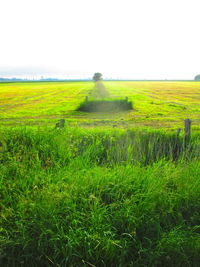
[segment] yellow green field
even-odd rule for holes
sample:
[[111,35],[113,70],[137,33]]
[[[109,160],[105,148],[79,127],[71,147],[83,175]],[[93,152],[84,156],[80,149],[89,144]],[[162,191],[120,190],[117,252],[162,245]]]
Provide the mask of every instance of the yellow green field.
[[156,128],[176,128],[181,127],[185,118],[190,118],[193,122],[193,129],[200,129],[200,82],[180,81],[104,81],[104,85],[109,90],[111,98],[128,97],[133,103],[134,109],[131,111],[115,113],[91,113],[77,112],[76,109],[82,101],[84,101],[85,96],[90,94],[94,87],[94,83],[92,82],[34,82],[12,83],[0,83],[0,117],[1,125],[53,125],[58,120],[63,118],[70,124],[76,124],[87,127],[94,126],[110,126],[121,127],[150,126]]

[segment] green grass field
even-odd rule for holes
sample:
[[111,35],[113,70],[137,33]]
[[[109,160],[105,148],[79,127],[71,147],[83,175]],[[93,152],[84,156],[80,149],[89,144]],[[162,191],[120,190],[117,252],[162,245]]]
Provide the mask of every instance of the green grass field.
[[86,95],[90,95],[94,87],[94,82],[50,82],[16,83],[0,83],[0,115],[1,125],[16,125],[20,124],[33,125],[53,125],[59,118],[65,118],[69,123],[84,126],[109,126],[116,125],[120,127],[150,126],[154,128],[177,128],[181,127],[185,118],[191,118],[193,122],[193,129],[199,129],[200,121],[200,82],[172,82],[168,81],[158,82],[150,82],[146,81],[142,82],[122,81],[105,81],[104,84],[108,90],[111,98],[125,98],[127,95],[132,102],[135,110],[125,112],[97,114],[80,112],[75,111],[82,101],[83,102]]
[[[113,113],[88,113],[75,111],[86,95],[90,95],[94,87],[93,82],[9,83],[0,84],[0,114],[1,118],[0,137],[0,267],[21,266],[99,267],[147,267],[199,267],[200,255],[200,157],[199,110],[200,82],[108,82],[104,83],[112,99],[124,99],[126,95],[132,100],[134,109],[130,111]],[[176,128],[183,127],[183,120],[188,117],[192,119],[192,134],[190,140],[185,140],[183,131],[177,136]],[[55,128],[55,123],[62,118],[66,119],[66,126],[62,128]]]

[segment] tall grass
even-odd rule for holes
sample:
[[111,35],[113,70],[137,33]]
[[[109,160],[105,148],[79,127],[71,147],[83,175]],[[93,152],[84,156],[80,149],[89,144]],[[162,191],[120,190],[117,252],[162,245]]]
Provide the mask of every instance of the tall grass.
[[3,152],[4,160],[8,157],[17,157],[27,163],[34,161],[44,165],[46,161],[50,161],[53,166],[59,165],[61,168],[71,161],[78,160],[82,157],[92,164],[110,165],[114,164],[131,163],[142,165],[147,165],[162,159],[174,161],[175,160],[196,158],[200,156],[200,138],[198,134],[193,135],[189,143],[185,144],[183,136],[177,136],[176,133],[155,130],[139,129],[135,130],[111,129],[91,129],[75,128],[38,130],[25,128],[14,128],[14,130],[4,128],[7,130],[1,132],[0,150]]
[[14,129],[1,132],[0,159],[0,206],[1,210],[0,223],[0,266],[7,266],[182,266],[199,266],[200,256],[200,200],[199,195],[200,191],[199,136],[194,136],[186,148],[182,138],[175,135],[157,131],[92,130],[79,129],[49,130]]

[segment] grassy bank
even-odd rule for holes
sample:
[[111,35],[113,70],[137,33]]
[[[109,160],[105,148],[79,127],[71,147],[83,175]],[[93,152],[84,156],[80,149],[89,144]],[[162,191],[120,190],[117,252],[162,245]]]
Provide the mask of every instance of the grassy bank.
[[199,266],[200,256],[200,201],[199,194],[200,190],[199,135],[193,135],[190,143],[186,146],[182,136],[178,137],[174,134],[161,131],[137,130],[103,130],[95,129],[89,130],[77,128],[73,129],[19,129],[1,130],[0,158],[0,206],[1,210],[0,225],[0,266],[7,266],[155,266]]

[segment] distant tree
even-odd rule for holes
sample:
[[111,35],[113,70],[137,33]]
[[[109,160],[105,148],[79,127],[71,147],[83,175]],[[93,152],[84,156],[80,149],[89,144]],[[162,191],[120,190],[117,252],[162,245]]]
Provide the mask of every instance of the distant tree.
[[200,75],[196,75],[198,76],[195,76],[195,80],[200,81]]
[[99,81],[102,80],[102,74],[100,73],[95,73],[93,77],[94,82],[95,81]]

